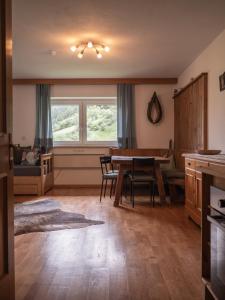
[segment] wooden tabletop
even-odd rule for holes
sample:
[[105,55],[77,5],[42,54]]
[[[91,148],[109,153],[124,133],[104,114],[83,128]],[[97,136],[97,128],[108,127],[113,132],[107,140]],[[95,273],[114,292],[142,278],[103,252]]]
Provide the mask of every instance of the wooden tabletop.
[[165,157],[153,156],[149,157],[145,156],[112,156],[112,158],[111,159],[113,163],[122,164],[131,164],[133,158],[154,158],[157,162],[162,163],[169,163],[170,161],[170,159]]

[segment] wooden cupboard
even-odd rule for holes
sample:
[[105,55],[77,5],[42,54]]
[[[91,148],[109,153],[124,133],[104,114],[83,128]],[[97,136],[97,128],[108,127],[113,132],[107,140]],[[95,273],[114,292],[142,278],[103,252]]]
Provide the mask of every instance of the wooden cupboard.
[[187,158],[185,160],[185,207],[188,215],[196,224],[200,225],[201,223],[201,218],[202,196],[202,174],[196,169],[197,167],[196,160],[195,160]]
[[189,154],[182,154],[185,159],[185,205],[186,211],[189,217],[197,224],[201,226],[202,220],[202,205],[204,200],[202,194],[203,196],[203,189],[202,176],[203,178],[202,172],[205,170],[212,169],[217,172],[221,173],[220,172],[224,173],[225,167],[225,154],[215,155],[200,155],[195,153]]
[[[188,166],[192,166],[195,173],[195,185],[194,187],[196,195],[195,209],[196,211],[201,207],[201,213],[200,215],[201,221],[202,253],[201,258],[202,262],[202,277],[205,288],[204,287],[205,292],[204,299],[209,300],[224,299],[224,242],[223,211],[224,208],[220,208],[220,201],[224,199],[225,183],[225,154],[215,155],[210,155],[189,154],[184,155],[185,159],[187,177],[189,173]],[[211,187],[219,189],[219,191],[212,190]],[[211,206],[217,209],[212,211]],[[187,201],[187,207],[190,205]],[[197,200],[201,200],[200,204]]]

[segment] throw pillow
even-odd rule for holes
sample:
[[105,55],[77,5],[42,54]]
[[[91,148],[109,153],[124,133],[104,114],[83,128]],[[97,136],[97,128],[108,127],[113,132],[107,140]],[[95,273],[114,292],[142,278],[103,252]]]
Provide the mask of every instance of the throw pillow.
[[13,150],[14,162],[15,165],[20,165],[22,161],[23,152],[26,151],[31,151],[31,146],[23,147],[20,146],[20,144],[17,144],[13,146]]
[[24,151],[23,154],[21,165],[27,165],[34,166],[38,164],[40,157],[40,155],[38,151],[34,150],[35,151],[27,151],[29,152]]

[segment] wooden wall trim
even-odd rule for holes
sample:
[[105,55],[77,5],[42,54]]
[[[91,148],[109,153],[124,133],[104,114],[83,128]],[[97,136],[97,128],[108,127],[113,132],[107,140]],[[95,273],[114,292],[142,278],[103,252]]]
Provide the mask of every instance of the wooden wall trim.
[[194,83],[197,81],[203,76],[207,77],[208,73],[201,73],[201,74],[192,80],[185,86],[175,94],[173,98],[175,98],[179,95]]
[[55,78],[43,79],[39,78],[35,79],[36,78],[32,79],[13,79],[13,84],[16,85],[31,85],[40,84],[61,85],[113,85],[121,83],[132,84],[176,84],[177,82],[177,78]]

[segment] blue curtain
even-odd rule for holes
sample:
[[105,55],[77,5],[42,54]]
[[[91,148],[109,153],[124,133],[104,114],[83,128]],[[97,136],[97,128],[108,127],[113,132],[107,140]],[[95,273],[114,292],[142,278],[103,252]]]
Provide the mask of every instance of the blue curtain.
[[117,87],[117,127],[118,143],[118,147],[121,148],[135,148],[136,146],[135,122],[134,93],[134,86],[130,84],[118,84]]
[[47,151],[51,148],[53,147],[53,141],[52,126],[51,113],[50,92],[50,86],[45,84],[39,84],[41,85],[36,85],[36,128],[34,146],[37,148],[41,148]]

